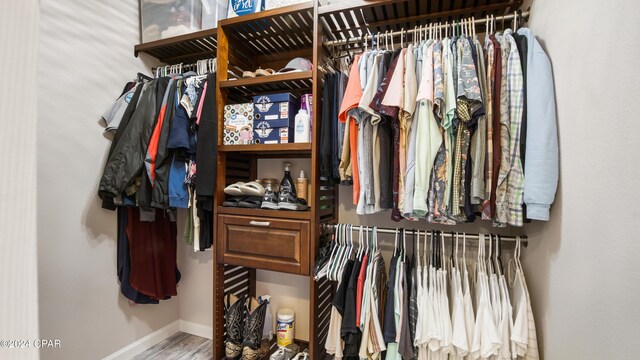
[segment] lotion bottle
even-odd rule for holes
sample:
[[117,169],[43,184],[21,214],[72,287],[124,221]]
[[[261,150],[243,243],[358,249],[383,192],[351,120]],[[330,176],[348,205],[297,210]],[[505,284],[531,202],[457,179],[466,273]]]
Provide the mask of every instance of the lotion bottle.
[[306,143],[310,142],[310,117],[305,109],[301,109],[295,117],[294,138],[294,143]]
[[300,170],[300,176],[297,180],[296,183],[296,192],[298,197],[303,199],[308,202],[308,180],[305,176],[304,170]]

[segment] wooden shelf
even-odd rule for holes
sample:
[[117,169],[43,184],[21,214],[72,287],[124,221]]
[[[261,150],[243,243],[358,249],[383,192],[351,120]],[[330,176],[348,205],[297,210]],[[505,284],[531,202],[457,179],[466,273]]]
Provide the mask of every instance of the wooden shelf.
[[253,96],[263,94],[279,92],[289,92],[299,97],[303,94],[311,92],[312,84],[312,71],[306,71],[302,72],[294,72],[250,78],[220,81],[220,89],[226,89],[233,92],[229,95],[238,96],[241,98],[248,99]]
[[311,143],[287,143],[283,144],[261,144],[239,145],[218,145],[218,151],[225,152],[240,152],[250,154],[256,154],[261,156],[259,157],[279,157],[280,155],[290,157],[311,157]]
[[313,49],[314,4],[312,0],[302,3],[228,19],[221,20],[219,25],[229,39],[229,49],[231,53],[238,52],[238,57],[243,56],[247,63],[252,63],[259,57],[263,58],[275,53],[286,53],[289,58],[300,56],[299,52],[303,49]]
[[268,76],[263,76],[252,78],[245,78],[233,80],[220,81],[220,87],[223,88],[246,87],[257,86],[269,84],[273,84],[301,80],[312,80],[312,71],[305,71],[303,72],[293,72],[280,74],[276,74]]
[[230,207],[218,206],[218,214],[236,215],[243,216],[254,217],[277,218],[287,219],[306,220],[310,220],[310,211],[298,211],[276,210],[258,209],[242,208]]
[[140,44],[134,46],[134,54],[136,57],[141,53],[149,54],[164,63],[173,64],[182,62],[189,63],[204,59],[212,58],[216,56],[217,46],[217,28],[212,28],[187,34]]

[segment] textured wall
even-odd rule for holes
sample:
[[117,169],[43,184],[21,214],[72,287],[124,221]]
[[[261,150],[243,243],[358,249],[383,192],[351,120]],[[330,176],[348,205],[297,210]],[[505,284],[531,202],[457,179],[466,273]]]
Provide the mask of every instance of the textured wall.
[[638,149],[638,135],[640,128],[637,118],[640,110],[637,99],[640,88],[638,74],[634,70],[640,56],[637,38],[640,33],[640,3],[617,0],[604,2],[594,0],[582,1],[534,0],[530,28],[541,40],[551,58],[554,72],[561,158],[560,193],[552,210],[550,223],[535,224],[527,229],[533,244],[525,252],[525,266],[539,330],[539,338],[545,359],[636,359],[639,316],[637,308],[640,299],[640,261],[640,245],[637,233],[640,196],[637,186],[640,173]]
[[140,305],[131,307],[120,294],[116,274],[116,213],[102,209],[96,192],[104,160],[111,142],[103,135],[98,119],[120,92],[125,82],[134,77],[137,71],[144,71],[143,62],[133,57],[133,45],[138,42],[138,0],[112,1],[85,0],[63,1],[41,0],[39,64],[38,181],[38,232],[40,329],[41,337],[62,339],[63,349],[42,351],[42,359],[99,359],[178,319],[179,311],[177,298],[158,305]]
[[[0,146],[3,155],[0,159],[1,174],[0,179],[0,287],[0,339],[38,339],[38,311],[37,294],[36,219],[34,215],[36,210],[36,137],[37,113],[35,104],[37,93],[37,76],[38,0],[10,0],[3,1],[0,16],[0,66],[6,70],[2,80],[5,84],[0,91]],[[0,359],[38,359],[38,351],[34,349],[7,349],[0,347]]]

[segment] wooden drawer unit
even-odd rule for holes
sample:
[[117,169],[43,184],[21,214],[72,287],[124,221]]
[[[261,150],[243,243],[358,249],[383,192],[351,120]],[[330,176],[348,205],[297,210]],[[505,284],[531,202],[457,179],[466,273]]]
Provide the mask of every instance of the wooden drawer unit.
[[220,263],[305,275],[309,275],[309,220],[294,220],[274,218],[218,214],[217,223],[217,258]]

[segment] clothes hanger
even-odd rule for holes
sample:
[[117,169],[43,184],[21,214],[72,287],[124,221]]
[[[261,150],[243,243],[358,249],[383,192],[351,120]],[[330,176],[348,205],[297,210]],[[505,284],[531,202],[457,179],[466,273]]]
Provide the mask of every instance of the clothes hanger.
[[443,232],[439,232],[439,240],[441,253],[440,256],[442,264],[442,268],[443,272],[448,270],[447,265],[448,267],[448,260],[446,256],[446,248],[444,240],[445,237]]
[[498,275],[501,276],[503,275],[503,271],[501,261],[501,248],[502,242],[499,235],[496,235],[495,243],[494,260],[493,258],[495,268]]
[[422,255],[420,251],[420,230],[417,230],[417,238],[415,244],[414,252],[414,256],[416,260],[416,262],[414,265],[416,269],[420,269],[421,265],[421,257]]
[[397,227],[395,231],[394,246],[394,251],[392,256],[396,256],[397,255],[398,245],[398,229]]
[[373,226],[372,233],[373,242],[373,246],[374,252],[377,252],[379,248],[378,241],[378,235],[377,230],[378,232],[377,226]]
[[493,261],[493,238],[491,234],[488,234],[489,242],[488,250],[489,248],[487,259],[485,262],[488,263],[488,273],[491,274],[495,274],[495,267]]
[[334,246],[332,248],[329,259],[327,263],[328,268],[327,273],[327,279],[331,281],[333,280],[332,275],[332,271],[335,260],[335,256],[337,252],[337,248],[339,247],[339,231],[341,224],[336,224],[335,229],[334,227],[334,232],[332,235],[332,241],[334,242]]

